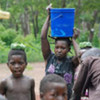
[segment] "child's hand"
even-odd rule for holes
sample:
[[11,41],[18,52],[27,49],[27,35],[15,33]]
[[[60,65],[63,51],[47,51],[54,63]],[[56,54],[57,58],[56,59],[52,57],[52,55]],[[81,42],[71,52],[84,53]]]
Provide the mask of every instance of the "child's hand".
[[78,38],[80,34],[80,30],[78,28],[74,28],[74,33],[73,38],[76,39]]
[[48,13],[49,16],[50,14],[50,9],[52,8],[52,4],[50,3],[46,8],[46,9]]

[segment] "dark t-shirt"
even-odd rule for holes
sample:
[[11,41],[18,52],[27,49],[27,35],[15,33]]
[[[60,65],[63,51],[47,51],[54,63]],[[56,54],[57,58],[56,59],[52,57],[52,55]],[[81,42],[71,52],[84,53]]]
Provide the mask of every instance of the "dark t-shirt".
[[74,80],[74,67],[75,69],[73,62],[72,63],[72,58],[70,58],[66,57],[66,58],[61,61],[63,62],[58,63],[57,60],[56,56],[53,54],[51,54],[48,59],[47,61],[47,65],[45,71],[46,71],[46,75],[49,74],[54,74],[52,73],[59,75],[64,78],[67,84],[68,92],[68,97],[70,98],[72,92],[72,88]]

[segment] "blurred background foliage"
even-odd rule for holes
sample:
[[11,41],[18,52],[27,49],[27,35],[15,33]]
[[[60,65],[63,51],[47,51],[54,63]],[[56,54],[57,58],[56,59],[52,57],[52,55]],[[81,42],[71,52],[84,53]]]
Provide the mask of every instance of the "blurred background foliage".
[[[96,47],[100,48],[100,0],[0,0],[0,10],[7,11],[11,12],[11,16],[9,20],[0,20],[0,63],[4,63],[8,61],[7,60],[8,53],[10,49],[10,44],[16,42],[22,43],[26,45],[26,51],[28,58],[28,62],[34,62],[43,61],[43,59],[41,51],[41,46],[40,39],[41,29],[44,22],[46,18],[47,14],[47,13],[45,9],[51,2],[54,9],[55,8],[75,8],[76,12],[75,13],[75,27],[79,28],[81,33],[80,32],[80,36],[77,40],[78,43],[85,41],[90,41],[94,47]],[[52,51],[54,48],[54,40],[53,40],[49,38],[49,42],[50,40]],[[70,53],[69,55],[74,55],[74,51],[72,47],[72,54]],[[49,27],[49,29],[49,34],[51,31]]]

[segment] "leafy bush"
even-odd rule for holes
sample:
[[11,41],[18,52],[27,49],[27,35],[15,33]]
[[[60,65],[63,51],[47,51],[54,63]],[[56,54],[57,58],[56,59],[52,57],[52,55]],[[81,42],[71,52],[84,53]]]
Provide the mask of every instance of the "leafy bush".
[[95,31],[94,35],[93,42],[92,41],[93,46],[98,47],[100,48],[100,41],[98,40],[100,40],[97,33]]
[[81,42],[88,41],[89,33],[87,30],[85,33],[81,32],[80,34],[80,38],[78,38],[78,41]]
[[14,39],[14,43],[15,42],[23,43],[26,47],[25,52],[26,50],[28,62],[34,62],[39,61],[43,61],[43,58],[41,52],[41,48],[40,44],[41,46],[40,42],[40,38],[39,37],[36,39],[35,39],[33,34],[30,34],[25,37],[21,36],[23,35],[19,35]]
[[0,34],[5,31],[5,27],[1,24],[0,25]]
[[13,41],[15,44],[15,42],[22,43],[24,42],[24,36],[20,34],[16,35],[16,36]]
[[6,43],[0,40],[0,63],[6,63],[7,61],[8,54],[9,48],[4,44]]
[[13,41],[16,36],[16,31],[12,29],[8,29],[4,31],[1,35],[1,40],[7,44],[5,45],[10,45]]

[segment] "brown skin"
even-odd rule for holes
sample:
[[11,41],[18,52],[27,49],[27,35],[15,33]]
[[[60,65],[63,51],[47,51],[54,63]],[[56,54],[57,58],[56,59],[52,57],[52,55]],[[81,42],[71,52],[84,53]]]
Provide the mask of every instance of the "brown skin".
[[[50,15],[47,16],[47,18],[42,28],[42,31],[41,31],[41,48],[42,48],[42,54],[43,54],[43,57],[45,61],[45,64],[47,64],[47,60],[52,51],[51,52],[50,45],[48,39],[47,39],[47,33],[48,33],[49,23],[50,22]],[[76,34],[74,34],[73,38],[72,38],[72,41],[75,51],[78,53],[79,50],[77,50],[78,46],[75,40],[74,37],[76,38]],[[79,64],[78,58],[76,54],[76,57],[73,57],[73,59],[72,60],[74,64],[77,66]],[[70,50],[68,46],[66,43],[65,46],[64,46],[64,43],[63,43],[63,45],[65,49],[65,46],[66,46],[66,51],[63,56],[65,57]],[[58,40],[59,42],[57,42],[57,45],[61,45],[62,44],[62,41]],[[55,44],[55,50],[56,50],[56,44]],[[55,53],[55,55],[57,54]],[[62,56],[61,58],[63,58]],[[62,48],[62,47],[59,47]],[[63,41],[64,42],[64,41]],[[55,51],[56,52],[56,51]],[[59,62],[59,61],[58,62]]]
[[49,14],[43,26],[41,33],[41,44],[43,56],[45,61],[47,61],[48,56],[51,54],[50,45],[48,39],[47,41],[47,36],[49,24],[50,17]]
[[2,81],[1,80],[0,87],[0,92],[1,94],[6,96],[7,100],[35,100],[35,94],[34,90],[35,84],[34,80],[28,77],[23,75],[24,69],[25,69],[27,64],[24,60],[23,56],[19,55],[12,55],[9,62],[7,64],[9,68],[12,73],[12,75],[7,77],[7,78]]
[[70,49],[66,42],[67,41],[59,40],[57,42],[56,40],[55,47],[55,54],[58,59],[59,60],[66,57],[66,56]]
[[46,93],[42,93],[40,94],[41,100],[68,100],[67,97],[67,89],[66,84],[60,83],[48,83],[48,91]]
[[[49,14],[43,26],[41,33],[41,43],[42,51],[45,62],[47,61],[47,59],[51,53],[50,45],[48,39],[47,41],[47,36],[49,24],[50,17]],[[69,50],[66,50],[70,48],[69,47],[67,48],[65,41],[61,41],[60,39],[60,41],[58,40],[55,45],[55,55],[57,51],[58,53],[57,49],[58,51],[58,46],[62,51],[62,48],[65,48],[65,52],[63,56],[65,57],[67,55],[67,51]],[[62,57],[61,56],[61,58],[62,58]]]

